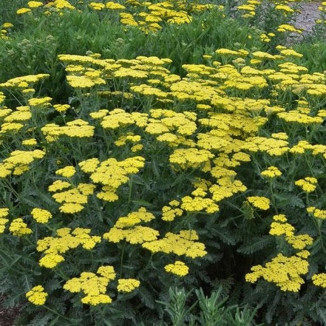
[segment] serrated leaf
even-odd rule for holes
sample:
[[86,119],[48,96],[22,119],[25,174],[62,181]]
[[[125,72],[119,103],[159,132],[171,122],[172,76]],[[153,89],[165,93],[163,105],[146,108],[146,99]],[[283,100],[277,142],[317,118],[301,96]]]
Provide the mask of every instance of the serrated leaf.
[[237,251],[240,253],[246,254],[246,255],[254,253],[261,250],[265,248],[269,245],[275,242],[273,237],[267,235],[265,236],[264,236],[253,238],[250,244],[243,244],[243,245],[239,247]]

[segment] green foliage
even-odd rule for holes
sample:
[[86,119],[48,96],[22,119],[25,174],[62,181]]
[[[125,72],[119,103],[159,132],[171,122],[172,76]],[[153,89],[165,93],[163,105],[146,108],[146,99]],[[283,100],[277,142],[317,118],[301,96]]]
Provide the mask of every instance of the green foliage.
[[186,293],[184,289],[176,288],[170,288],[168,301],[160,302],[166,306],[165,310],[170,317],[171,323],[167,323],[175,326],[188,324],[189,325],[205,325],[209,326],[216,325],[242,326],[259,325],[254,322],[254,318],[256,311],[245,306],[241,308],[238,306],[227,306],[226,303],[228,297],[222,294],[223,289],[219,286],[218,290],[212,292],[208,298],[201,289],[195,291],[197,298],[193,298],[192,292]]
[[[63,69],[57,58],[58,54],[66,53],[84,55],[89,51],[100,54],[105,58],[111,58],[118,59],[123,58],[130,59],[142,55],[149,56],[170,57],[173,61],[172,71],[183,75],[182,63],[203,63],[203,55],[212,53],[214,49],[221,47],[233,47],[237,44],[249,49],[259,43],[257,32],[243,24],[231,18],[225,19],[220,11],[215,9],[194,18],[191,23],[178,26],[168,25],[162,32],[145,34],[136,28],[126,28],[116,22],[117,16],[112,21],[112,15],[100,15],[86,8],[83,12],[72,11],[65,12],[65,19],[55,15],[48,17],[30,15],[24,19],[24,26],[15,32],[15,37],[0,41],[0,45],[3,50],[0,54],[0,63],[2,67],[0,74],[0,81],[4,82],[13,77],[39,73],[49,73],[51,77],[45,83],[45,87],[56,101],[61,102],[68,97],[69,90],[65,82]],[[249,34],[253,35],[251,39],[247,39]]]

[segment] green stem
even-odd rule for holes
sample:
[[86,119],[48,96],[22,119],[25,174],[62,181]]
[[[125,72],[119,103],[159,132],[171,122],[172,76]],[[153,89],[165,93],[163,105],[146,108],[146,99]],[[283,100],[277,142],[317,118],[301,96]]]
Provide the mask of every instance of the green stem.
[[132,202],[131,201],[132,191],[133,182],[132,184],[132,174],[129,179],[129,188],[128,199],[128,203]]
[[120,260],[120,278],[122,274],[123,259],[124,257],[125,246],[126,244],[125,241],[122,247],[121,255]]

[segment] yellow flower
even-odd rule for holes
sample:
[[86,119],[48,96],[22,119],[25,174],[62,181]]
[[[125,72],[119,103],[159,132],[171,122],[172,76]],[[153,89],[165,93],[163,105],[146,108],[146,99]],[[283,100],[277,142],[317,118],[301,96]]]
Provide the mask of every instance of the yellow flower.
[[82,171],[86,173],[91,173],[95,171],[100,162],[99,159],[95,158],[92,158],[81,162],[78,164]]
[[12,28],[14,25],[13,24],[9,22],[4,22],[6,23],[3,23],[2,27],[5,28]]
[[70,105],[68,104],[57,104],[53,105],[54,109],[59,112],[62,113],[62,112],[66,112],[70,107]]
[[326,219],[326,210],[322,210],[312,206],[308,207],[306,208],[308,209],[306,209],[308,213],[312,215],[316,218],[322,219]]
[[97,275],[98,274],[110,280],[111,280],[115,279],[116,275],[116,274],[114,270],[113,266],[100,266],[97,271]]
[[21,15],[32,11],[31,10],[30,8],[21,8],[16,11],[17,15]]
[[316,178],[312,177],[305,177],[304,179],[300,179],[296,181],[295,180],[295,185],[299,186],[304,192],[308,193],[312,192],[316,189],[317,181],[318,181]]
[[129,278],[131,279],[120,279],[118,280],[118,284],[117,288],[119,292],[131,292],[140,286],[140,281],[136,280],[137,279],[133,279]]
[[48,188],[48,189],[50,192],[54,192],[58,191],[71,187],[71,184],[69,182],[60,180],[55,180]]
[[71,166],[67,166],[63,168],[56,171],[56,174],[68,178],[72,177],[76,172],[76,171],[75,167]]
[[282,175],[282,173],[278,168],[274,166],[271,166],[269,167],[265,170],[261,172],[262,177],[263,176],[271,179]]
[[26,4],[31,8],[37,8],[44,5],[42,4],[44,3],[37,1],[30,1]]
[[273,258],[270,262],[266,263],[266,267],[259,265],[251,267],[251,273],[246,274],[246,281],[248,282],[255,283],[260,277],[264,278],[267,282],[275,283],[282,291],[297,292],[299,291],[301,286],[304,282],[303,278],[300,276],[308,273],[309,263],[304,259],[300,257],[295,256],[287,257],[282,254],[278,254],[277,256]]
[[48,295],[44,290],[43,286],[39,285],[33,287],[30,291],[26,293],[26,296],[27,300],[35,305],[44,305],[46,301],[46,299]]
[[31,229],[27,227],[27,225],[23,220],[22,218],[17,218],[13,220],[12,221],[10,225],[9,230],[14,236],[19,236],[27,235],[32,233],[32,231]]
[[285,222],[287,222],[287,219],[285,215],[283,214],[277,214],[279,215],[274,215],[273,218],[274,221]]
[[293,236],[295,229],[292,225],[288,223],[272,222],[270,228],[270,232],[268,232],[272,235],[281,236],[279,235]]
[[51,97],[46,97],[42,98],[32,98],[28,100],[28,104],[31,106],[49,106],[52,99]]
[[88,305],[96,306],[99,304],[107,304],[112,302],[112,298],[105,294],[99,294],[97,295],[87,295],[81,299],[81,302],[85,304],[90,304]]
[[262,210],[268,210],[270,207],[270,199],[266,198],[267,197],[257,196],[250,196],[252,197],[247,197],[248,202],[252,204],[253,206]]
[[31,139],[27,139],[22,141],[22,145],[28,146],[32,146],[37,145],[37,142],[35,138],[29,138]]
[[7,208],[0,208],[0,234],[2,234],[4,232],[5,228],[5,224],[9,222],[9,219],[7,217],[9,213],[9,209]]
[[58,254],[46,254],[45,256],[40,259],[39,264],[42,268],[43,267],[51,269],[57,266],[57,265],[65,260],[63,256]]
[[325,288],[326,288],[326,274],[324,273],[318,273],[320,274],[316,274],[312,276],[312,280],[314,285],[319,286]]
[[111,2],[107,2],[105,5],[107,9],[114,10],[122,10],[126,8],[126,7],[118,3],[110,1]]
[[195,197],[193,198],[189,196],[182,197],[182,201],[181,208],[186,211],[190,212],[199,211],[197,212],[204,211],[205,211],[210,214],[214,213],[219,211],[219,207],[213,200],[209,198]]
[[164,267],[167,272],[172,273],[178,276],[184,276],[188,274],[189,270],[188,266],[181,261],[177,261],[173,264],[169,264]]
[[299,235],[286,236],[286,241],[295,249],[303,250],[305,247],[312,244],[313,242],[313,238],[307,234],[303,234]]
[[9,213],[9,209],[7,208],[0,208],[0,216],[1,218],[6,217],[7,217]]
[[43,223],[41,224],[47,223],[50,218],[52,218],[52,214],[48,211],[43,209],[38,208],[34,208],[31,212],[31,214],[35,220],[39,223]]

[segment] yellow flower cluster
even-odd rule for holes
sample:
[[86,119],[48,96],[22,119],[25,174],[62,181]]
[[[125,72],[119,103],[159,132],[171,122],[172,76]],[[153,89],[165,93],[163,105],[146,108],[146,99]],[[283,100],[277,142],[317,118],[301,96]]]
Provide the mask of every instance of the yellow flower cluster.
[[91,138],[94,134],[94,126],[90,126],[88,122],[81,119],[70,121],[64,126],[59,126],[54,123],[46,124],[41,130],[45,137],[48,142],[53,142],[57,140],[61,136],[65,136],[73,138]]
[[197,234],[195,230],[183,230],[176,234],[169,232],[161,239],[143,243],[141,247],[148,249],[153,253],[162,252],[168,254],[173,253],[179,256],[184,255],[187,257],[193,258],[202,257],[206,255],[205,244],[195,241],[199,239]]
[[[173,1],[169,0],[156,3],[142,1],[132,0],[127,2],[126,3],[127,7],[125,12],[120,13],[120,20],[122,24],[129,26],[136,26],[145,33],[158,31],[162,28],[164,24],[178,24],[178,25],[191,22],[192,18],[190,14],[193,13],[213,8],[213,5],[209,4],[189,3],[186,4],[182,1]],[[114,5],[110,5],[109,9]]]
[[31,290],[26,293],[26,297],[28,301],[35,305],[44,305],[46,301],[46,299],[48,295],[49,294],[44,291],[44,287],[40,285],[34,286]]
[[[50,8],[54,9],[54,12],[59,12],[60,14],[63,10],[67,9],[72,10],[77,9],[67,0],[53,0],[55,1],[51,1],[46,4],[44,4],[44,7],[45,9]],[[53,11],[45,11],[45,14],[49,14]]]
[[54,109],[59,112],[62,113],[66,112],[71,106],[68,104],[57,104],[53,105]]
[[247,201],[255,207],[260,209],[263,210],[268,210],[270,207],[270,199],[265,197],[259,196],[249,196],[251,197],[247,197]]
[[145,242],[156,240],[159,234],[157,230],[147,227],[138,225],[143,222],[147,223],[156,218],[152,213],[148,212],[143,206],[138,211],[132,212],[124,217],[120,217],[112,228],[108,232],[103,234],[103,238],[113,243],[117,243],[123,240],[127,241],[131,244],[141,244]]
[[246,281],[249,282],[254,283],[261,277],[267,281],[275,284],[283,291],[298,292],[301,286],[304,282],[302,275],[308,274],[308,262],[300,257],[296,256],[287,257],[282,254],[278,254],[277,256],[273,258],[270,262],[266,263],[265,267],[258,265],[251,268],[251,273],[246,274]]
[[57,237],[46,237],[37,241],[37,248],[36,248],[38,252],[44,252],[45,254],[39,261],[40,266],[48,268],[53,268],[57,266],[60,262],[64,261],[63,254],[69,250],[77,248],[78,246],[82,246],[84,249],[89,250],[93,249],[97,243],[101,241],[101,236],[92,236],[88,234],[92,231],[89,229],[81,228],[77,228],[73,230],[70,228],[61,228],[56,231]]
[[9,214],[9,209],[7,208],[0,208],[0,234],[2,234],[4,232],[6,223],[10,222],[9,221],[9,219],[7,218]]
[[16,150],[11,152],[9,157],[3,160],[0,164],[0,178],[4,178],[12,174],[15,175],[20,175],[29,170],[30,168],[30,164],[34,162],[36,159],[40,159],[44,157],[45,152],[40,150],[26,151],[20,150]]
[[82,171],[86,173],[90,173],[90,178],[94,183],[102,185],[102,191],[97,193],[97,197],[105,201],[114,202],[119,198],[116,193],[118,188],[129,181],[128,175],[138,173],[140,169],[144,167],[144,163],[145,159],[140,156],[134,156],[126,159],[122,161],[118,161],[114,158],[110,158],[101,162],[101,163],[95,158],[80,162],[79,165]]
[[28,100],[28,104],[32,107],[47,107],[51,105],[50,102],[53,99],[50,97],[45,97],[41,98],[32,98]]
[[171,206],[163,206],[162,209],[162,220],[167,222],[171,222],[174,221],[175,218],[178,217],[182,216],[183,212],[183,210],[178,207],[180,204],[180,202],[176,200],[172,200],[174,201],[170,201],[169,204]]
[[35,1],[30,1],[27,3],[28,7],[34,9],[32,8],[37,8],[43,6],[43,2]]
[[295,249],[303,250],[305,247],[312,244],[313,242],[313,238],[306,234],[303,234],[299,235],[286,236],[286,241]]
[[[83,210],[85,206],[88,202],[88,196],[93,194],[97,185],[90,183],[80,183],[75,186],[71,183],[61,180],[55,180],[48,188],[49,191],[55,193],[51,196],[55,199],[55,201],[61,204],[59,210],[64,213],[70,214],[74,214],[79,212]],[[58,170],[57,169],[57,173],[67,177],[71,176],[75,174],[75,168],[71,166],[68,166],[62,169]],[[64,191],[60,191],[64,189]]]
[[310,206],[306,209],[309,214],[310,214],[314,217],[322,220],[326,219],[326,210],[322,210],[312,206]]
[[79,278],[73,278],[69,280],[64,284],[63,288],[68,291],[72,293],[77,293],[82,292],[85,296],[81,300],[82,303],[90,305],[95,306],[99,304],[104,304],[111,303],[112,299],[106,294],[106,289],[110,281],[115,279],[116,275],[113,266],[103,266],[99,267],[96,273],[88,272],[82,272]]
[[302,30],[297,28],[292,25],[288,24],[282,24],[278,26],[277,31],[280,32],[290,32],[295,33],[302,34],[303,31]]
[[202,168],[204,172],[209,170],[210,165],[210,161],[214,156],[210,151],[202,149],[190,148],[184,149],[175,149],[173,153],[170,156],[169,160],[171,164],[179,166],[183,169],[194,168]]
[[296,154],[303,154],[309,151],[313,152],[312,153],[312,155],[316,156],[320,154],[322,154],[325,159],[326,157],[326,145],[319,144],[313,145],[308,142],[309,141],[304,140],[300,141],[295,145],[294,144],[290,150],[291,153]]
[[32,217],[39,223],[43,224],[47,223],[50,218],[52,218],[52,213],[47,210],[38,208],[34,208],[31,212]]
[[[277,12],[277,15],[281,18],[281,22],[285,22],[289,21],[290,17],[295,14],[296,11],[289,5],[293,0],[286,0],[281,2],[277,1],[270,1],[268,4],[268,10],[272,10]],[[248,0],[235,8],[241,13],[243,18],[251,19],[256,16],[257,11],[263,11],[262,7],[266,5],[262,0]],[[281,33],[284,32],[302,33],[302,30],[294,27],[293,25],[287,24],[282,24],[277,26],[276,30],[267,34],[263,33],[261,35],[261,40],[267,43],[271,42],[271,38],[275,37],[277,32]]]
[[81,75],[71,75],[67,76],[67,80],[70,86],[77,89],[91,88],[97,85],[101,85],[105,84],[105,80],[101,77],[99,71],[95,71],[87,69],[86,70],[78,73],[84,73]]
[[[168,0],[158,3],[154,3],[141,0],[128,0],[123,5],[117,2],[111,1],[105,3],[97,2],[89,2],[88,7],[95,11],[120,11],[120,21],[123,25],[137,27],[142,31],[146,33],[155,32],[163,28],[164,25],[169,24],[183,24],[191,22],[193,14],[211,9],[215,7],[221,12],[223,13],[224,7],[210,4],[188,3],[184,3],[184,1],[176,1]],[[74,10],[79,10],[81,2],[74,6],[67,0],[53,0],[43,5],[43,2],[35,1],[28,1],[28,8],[21,8],[17,10],[17,14],[20,15],[32,12],[40,8],[45,15],[58,14],[63,15],[65,9]]]
[[261,176],[272,179],[274,178],[282,175],[282,173],[278,168],[274,166],[271,166],[269,167],[265,170],[261,172]]
[[9,227],[9,231],[15,236],[22,237],[20,236],[28,235],[32,233],[32,229],[28,228],[27,224],[24,222],[22,218],[16,218],[12,220]]
[[313,243],[313,238],[307,234],[295,235],[294,234],[295,229],[291,224],[287,223],[287,219],[285,215],[284,214],[281,214],[273,216],[274,223],[273,221],[270,228],[270,234],[276,236],[284,235],[285,237],[286,242],[291,245],[294,249],[298,249],[301,250],[305,248]]
[[318,273],[320,274],[316,274],[312,276],[312,280],[314,285],[319,286],[325,288],[326,288],[326,274],[324,273]]
[[124,146],[126,146],[127,143],[131,143],[132,144],[131,149],[132,152],[136,152],[143,149],[143,145],[140,143],[141,139],[141,137],[140,135],[136,135],[131,132],[129,132],[125,135],[123,135],[119,137],[119,139],[114,142],[115,145],[119,147]]
[[[117,129],[126,126],[134,124],[141,128],[145,126],[148,118],[147,114],[135,112],[129,113],[126,112],[122,109],[115,109],[109,112],[109,113],[103,110],[99,113],[103,113],[99,117],[98,112],[96,112],[89,114],[95,119],[102,119],[101,125],[105,129]],[[105,114],[108,113],[108,115]]]
[[70,178],[75,175],[76,171],[75,167],[73,166],[65,166],[64,168],[60,169],[55,172],[56,174],[62,176],[66,178]]
[[299,186],[304,192],[308,193],[312,192],[316,189],[318,180],[316,178],[312,177],[305,177],[304,179],[300,179],[296,181],[295,180],[295,185]]
[[303,125],[320,124],[323,122],[323,118],[318,116],[313,117],[306,113],[301,113],[296,110],[291,110],[287,112],[281,112],[276,115],[281,119],[286,121],[287,122],[294,122]]
[[[285,235],[286,240],[294,249],[298,249],[302,250],[303,249],[307,246],[312,244],[313,242],[313,238],[306,234],[300,235],[295,236],[294,233],[295,229],[294,228],[291,224],[287,223],[287,219],[285,215],[283,214],[279,214],[281,215],[275,215],[273,218],[275,222],[272,223],[271,226],[270,234],[275,235]],[[305,258],[310,256],[305,254]],[[297,255],[299,255],[298,252]]]
[[214,184],[209,188],[209,192],[212,194],[212,198],[215,202],[219,202],[224,199],[227,198],[231,197],[235,194],[241,192],[247,191],[247,187],[239,180],[234,180],[233,176],[229,177],[222,177],[217,180],[216,184]]
[[299,250],[295,256],[287,257],[282,254],[279,254],[266,264],[266,268],[259,265],[251,267],[251,273],[246,274],[246,281],[254,283],[261,277],[265,279],[266,281],[274,283],[284,291],[298,292],[304,281],[301,275],[307,274],[309,265],[307,259],[311,253],[307,250],[303,250],[313,243],[313,238],[307,234],[294,235],[295,228],[291,224],[287,223],[287,219],[284,214],[274,215],[270,228],[270,234],[276,236],[284,236],[287,243],[292,246],[293,249]]
[[14,25],[12,23],[7,22],[3,23],[0,27],[0,39],[8,40],[9,39],[8,32],[10,32],[10,31]]
[[212,199],[208,198],[204,198],[200,196],[193,197],[189,196],[186,196],[181,199],[182,202],[181,207],[184,211],[191,212],[197,212],[206,211],[206,213],[211,214],[219,211],[219,207]]
[[119,279],[118,282],[117,290],[120,292],[124,292],[128,293],[133,291],[140,286],[140,281],[135,279],[130,278],[128,279]]
[[0,83],[0,87],[22,89],[32,88],[34,84],[47,78],[51,75],[48,74],[39,74],[35,75],[27,75],[20,77],[16,77],[9,80],[3,83]]
[[181,277],[187,275],[189,271],[189,269],[187,265],[181,261],[177,261],[173,264],[169,264],[164,267],[165,271],[176,275]]
[[27,146],[33,146],[37,145],[37,140],[34,138],[29,138],[31,139],[26,139],[22,141],[22,145]]
[[260,137],[256,136],[258,137],[248,137],[243,145],[243,149],[249,150],[251,152],[265,152],[272,156],[281,156],[289,150],[288,144],[289,143],[285,140],[274,138]]

